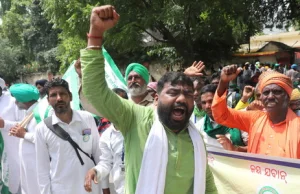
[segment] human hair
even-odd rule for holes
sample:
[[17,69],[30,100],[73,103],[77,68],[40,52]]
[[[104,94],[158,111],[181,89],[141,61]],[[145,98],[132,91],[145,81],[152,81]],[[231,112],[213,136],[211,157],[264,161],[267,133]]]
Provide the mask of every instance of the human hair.
[[112,91],[113,91],[117,94],[124,98],[124,99],[128,99],[128,96],[126,91],[120,88],[113,88]]
[[47,72],[47,75],[52,74],[53,76],[53,72],[51,70],[47,70],[46,74]]
[[217,85],[213,84],[207,84],[209,85],[205,85],[200,91],[200,96],[204,94],[205,93],[213,93],[214,94],[215,93],[217,89]]
[[69,89],[69,85],[67,81],[58,77],[59,78],[54,78],[53,80],[49,81],[45,84],[46,92],[46,93],[49,97],[49,90],[54,87],[61,87],[65,88],[68,92],[70,95],[71,93]]
[[42,80],[38,80],[35,82],[35,86],[39,85],[43,87],[44,87],[47,82],[47,80],[45,79],[40,79]]
[[168,83],[169,83],[173,86],[180,83],[181,84],[187,85],[192,87],[193,89],[193,83],[191,79],[183,73],[181,72],[167,72],[167,73],[163,75],[160,79],[157,84],[157,93],[160,94],[163,89],[165,84]]
[[193,82],[197,81],[198,82],[203,82],[204,84],[205,81],[203,77],[195,76],[194,77],[190,77],[190,78],[192,81]]
[[211,77],[210,82],[212,82],[212,80],[216,79],[220,79],[220,72],[216,72],[212,74]]

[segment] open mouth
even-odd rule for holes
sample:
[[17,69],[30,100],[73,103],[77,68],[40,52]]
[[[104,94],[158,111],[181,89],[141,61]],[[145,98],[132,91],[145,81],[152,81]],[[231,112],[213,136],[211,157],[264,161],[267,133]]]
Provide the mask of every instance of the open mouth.
[[278,104],[275,102],[269,102],[268,104],[267,102],[267,107],[271,108],[276,106]]
[[181,106],[179,107],[175,107],[172,111],[172,119],[178,121],[184,120],[185,118],[186,108]]

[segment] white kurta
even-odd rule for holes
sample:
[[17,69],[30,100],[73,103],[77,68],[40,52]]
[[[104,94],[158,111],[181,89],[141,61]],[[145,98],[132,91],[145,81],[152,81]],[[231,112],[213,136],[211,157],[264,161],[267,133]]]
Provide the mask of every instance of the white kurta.
[[[20,157],[21,179],[21,184],[22,194],[40,194],[37,177],[36,162],[35,141],[35,128],[37,124],[35,119],[34,116],[25,128],[29,131],[25,134],[24,139],[20,139],[20,144],[19,153]],[[37,105],[39,103],[34,103],[26,112],[26,116],[30,114],[34,109]]]
[[5,120],[5,124],[4,128],[0,129],[4,140],[4,150],[1,161],[2,165],[2,173],[1,178],[8,186],[11,193],[17,193],[20,186],[20,160],[18,152],[19,152],[19,143],[20,139],[16,137],[8,135],[10,128],[14,126],[16,123],[21,121],[24,117],[24,111],[19,110],[15,103],[15,98],[12,97],[8,91],[4,92],[0,98],[0,117]]
[[[42,194],[88,194],[84,188],[84,182],[85,176],[89,169],[93,168],[95,166],[91,159],[79,151],[80,154],[84,162],[84,165],[81,164],[76,154],[74,149],[69,142],[62,139],[54,134],[51,130],[47,128],[43,121],[36,126],[36,148],[37,168],[39,187]],[[100,154],[99,145],[99,137],[97,128],[94,119],[89,112],[81,111],[77,111],[73,110],[73,114],[72,121],[68,124],[63,122],[53,114],[52,117],[52,124],[58,123],[65,131],[69,133],[72,139],[87,153],[94,156],[96,163],[98,163]],[[93,185],[93,190],[92,194],[99,194],[101,189],[100,189],[99,185]],[[88,138],[83,136],[83,129],[91,129],[91,134]]]
[[[201,119],[197,122],[195,126],[196,126],[196,127],[200,132],[202,136],[204,141],[207,148],[213,148],[224,149],[221,144],[217,141],[217,139],[210,137],[204,130],[204,118]],[[213,127],[217,126],[218,124],[214,122],[214,121],[210,119],[211,123]]]
[[100,139],[99,147],[101,151],[100,161],[95,168],[97,170],[98,180],[102,183],[102,188],[108,188],[107,182],[108,182],[110,172],[111,174],[114,185],[115,190],[117,194],[124,194],[125,175],[125,171],[121,168],[125,166],[122,161],[122,154],[124,160],[123,146],[124,138],[121,133],[121,132],[116,130],[112,124],[111,126],[104,131]]

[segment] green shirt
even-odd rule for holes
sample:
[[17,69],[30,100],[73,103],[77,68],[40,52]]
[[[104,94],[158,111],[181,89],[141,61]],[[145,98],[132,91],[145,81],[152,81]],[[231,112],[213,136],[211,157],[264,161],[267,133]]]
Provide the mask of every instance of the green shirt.
[[[125,192],[128,194],[134,194],[136,189],[141,163],[146,142],[155,117],[154,110],[150,107],[144,107],[127,100],[121,98],[109,89],[105,80],[104,61],[101,50],[81,50],[81,59],[83,74],[83,93],[89,101],[102,115],[113,123],[123,134],[125,143],[125,159],[126,179]],[[194,162],[194,154],[192,141],[186,129],[177,134],[166,128],[166,133],[168,140],[168,161],[165,188],[165,194],[193,194]],[[206,176],[206,193],[217,193],[212,173],[207,165]],[[153,158],[153,160],[160,160],[160,158]]]

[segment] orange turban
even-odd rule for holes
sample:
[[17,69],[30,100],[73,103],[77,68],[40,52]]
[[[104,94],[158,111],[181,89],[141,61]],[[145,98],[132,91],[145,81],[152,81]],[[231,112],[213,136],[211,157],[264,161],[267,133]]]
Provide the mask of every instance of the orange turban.
[[271,84],[275,84],[279,86],[285,90],[290,97],[293,89],[293,87],[292,82],[290,78],[285,75],[275,71],[268,71],[263,73],[262,73],[259,78],[259,89],[262,93],[263,88]]

